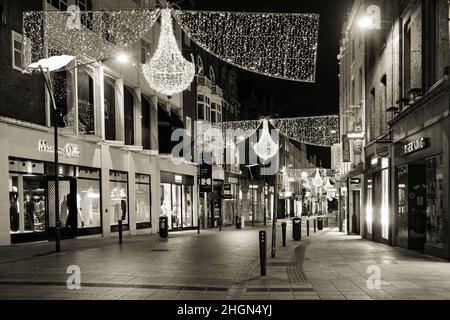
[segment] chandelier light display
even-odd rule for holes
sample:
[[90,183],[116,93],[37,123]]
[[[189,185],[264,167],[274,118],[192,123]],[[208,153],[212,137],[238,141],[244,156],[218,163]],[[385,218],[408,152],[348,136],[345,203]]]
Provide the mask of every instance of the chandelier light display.
[[78,65],[91,63],[116,57],[120,52],[124,52],[151,30],[160,15],[160,9],[153,10],[126,10],[104,11],[79,11],[65,12],[56,10],[42,11],[30,11],[23,14],[24,65],[28,66],[32,63],[53,55],[64,55],[74,56]]
[[261,136],[259,141],[253,146],[254,152],[255,150],[256,155],[265,161],[272,158],[273,157],[277,154],[279,149],[279,145],[273,141],[269,131],[268,122],[265,118],[263,121],[263,127]]
[[174,15],[188,36],[201,47],[213,55],[231,64],[246,70],[273,77],[289,80],[305,82],[315,82],[315,77],[318,43],[319,15],[313,14],[289,13],[258,13],[236,12],[198,11],[185,11],[175,10]]
[[195,64],[184,59],[179,49],[173,30],[172,24],[171,9],[162,9],[161,18],[161,30],[157,49],[153,57],[147,63],[143,65],[143,73],[149,84],[153,89],[161,93],[169,96],[184,91],[193,81],[195,74]]
[[318,168],[314,177],[312,180],[313,185],[318,188],[322,187],[324,183],[324,182],[320,174],[320,172]]

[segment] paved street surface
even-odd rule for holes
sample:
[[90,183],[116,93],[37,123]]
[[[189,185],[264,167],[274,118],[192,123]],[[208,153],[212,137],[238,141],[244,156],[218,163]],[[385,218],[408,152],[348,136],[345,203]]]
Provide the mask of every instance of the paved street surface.
[[[267,277],[260,277],[258,231],[264,228],[248,228],[241,230],[226,228],[222,231],[202,231],[199,236],[195,231],[172,233],[167,241],[154,236],[125,237],[123,245],[119,247],[117,238],[62,241],[63,252],[59,254],[52,253],[54,243],[40,243],[0,248],[0,299],[218,299],[249,299],[253,300],[280,299],[450,299],[450,263],[420,254],[375,243],[339,233],[333,224],[333,217],[328,228],[314,234],[311,223],[311,235],[307,237],[304,222],[301,241],[292,241],[291,221],[288,221],[287,247],[281,247],[281,230],[278,225],[276,259],[270,259],[270,226],[266,228],[268,239],[268,256]],[[81,290],[69,290],[65,284],[70,275],[65,272],[70,265],[80,266],[81,274]],[[372,266],[379,267],[381,279],[380,289],[368,289],[367,280],[372,275],[366,272]]]

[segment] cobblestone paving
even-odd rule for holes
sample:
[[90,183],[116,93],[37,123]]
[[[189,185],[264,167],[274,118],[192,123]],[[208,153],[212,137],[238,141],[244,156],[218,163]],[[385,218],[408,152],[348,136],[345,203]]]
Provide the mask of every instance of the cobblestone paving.
[[[119,246],[116,238],[63,241],[62,246],[64,251],[59,254],[52,253],[54,243],[40,243],[0,248],[0,299],[131,299],[135,300],[148,299],[164,300],[171,299],[189,300],[206,299],[224,300],[229,299],[263,300],[274,299],[290,300],[351,299],[450,299],[450,263],[417,253],[383,245],[340,233],[330,224],[330,228],[314,233],[311,226],[310,237],[306,236],[306,223],[303,223],[302,241],[291,241],[292,230],[288,221],[287,246],[281,247],[281,228],[277,230],[277,242],[276,257],[271,260],[268,247],[267,277],[260,277],[258,238],[259,228],[237,230],[228,227],[221,232],[215,230],[209,231],[172,233],[167,241],[154,236],[125,237],[123,246]],[[66,283],[69,276],[66,271],[69,265],[78,265],[81,270],[81,290],[68,290]],[[367,287],[368,269],[372,266],[380,267],[381,288],[372,290]],[[271,227],[267,226],[267,239],[271,237]]]

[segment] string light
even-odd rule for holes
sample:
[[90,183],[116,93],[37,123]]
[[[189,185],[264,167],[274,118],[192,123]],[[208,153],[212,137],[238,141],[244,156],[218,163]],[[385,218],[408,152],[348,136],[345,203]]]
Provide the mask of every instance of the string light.
[[183,91],[189,87],[193,80],[195,75],[195,64],[184,59],[179,49],[173,30],[172,24],[171,9],[162,9],[161,18],[161,29],[158,46],[154,55],[147,63],[143,65],[143,73],[149,84],[152,88],[161,93],[170,96]]
[[200,11],[185,11],[175,10],[174,16],[188,36],[201,47],[213,55],[235,66],[261,74],[277,78],[305,82],[315,82],[315,77],[318,43],[319,21],[319,15],[313,14],[281,13],[256,13],[234,12]]
[[110,59],[123,52],[139,40],[150,31],[160,14],[160,9],[154,10],[129,10],[107,11],[84,11],[71,13],[53,10],[49,11],[26,11],[23,16],[24,53],[24,65],[27,66],[34,62],[47,57],[48,55],[65,54],[76,57],[77,64],[88,64],[98,61]]
[[265,118],[263,121],[263,126],[262,133],[260,139],[253,147],[254,151],[255,151],[256,155],[265,161],[272,158],[273,157],[277,154],[279,149],[279,145],[273,141],[269,131],[268,122]]
[[300,117],[295,118],[271,119],[270,121],[273,126],[280,131],[280,133],[292,139],[305,144],[318,146],[331,147],[332,145],[340,142],[339,115],[332,115],[330,116]]

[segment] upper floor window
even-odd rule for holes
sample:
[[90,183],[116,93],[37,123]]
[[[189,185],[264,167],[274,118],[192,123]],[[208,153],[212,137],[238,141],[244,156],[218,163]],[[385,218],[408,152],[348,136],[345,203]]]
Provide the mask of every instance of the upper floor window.
[[148,61],[150,56],[151,44],[150,42],[143,39],[141,41],[141,63],[144,64]]
[[66,0],[47,0],[48,3],[57,9],[63,11],[67,11],[68,5],[68,1]]
[[215,72],[213,67],[211,66],[210,65],[209,71],[209,75],[211,82],[212,85],[215,85],[216,83]]
[[204,76],[204,67],[202,59],[200,56],[197,56],[197,72],[199,76]]
[[13,69],[20,71],[23,71],[23,53],[24,48],[23,43],[23,39],[22,35],[14,31],[12,31],[12,65]]

